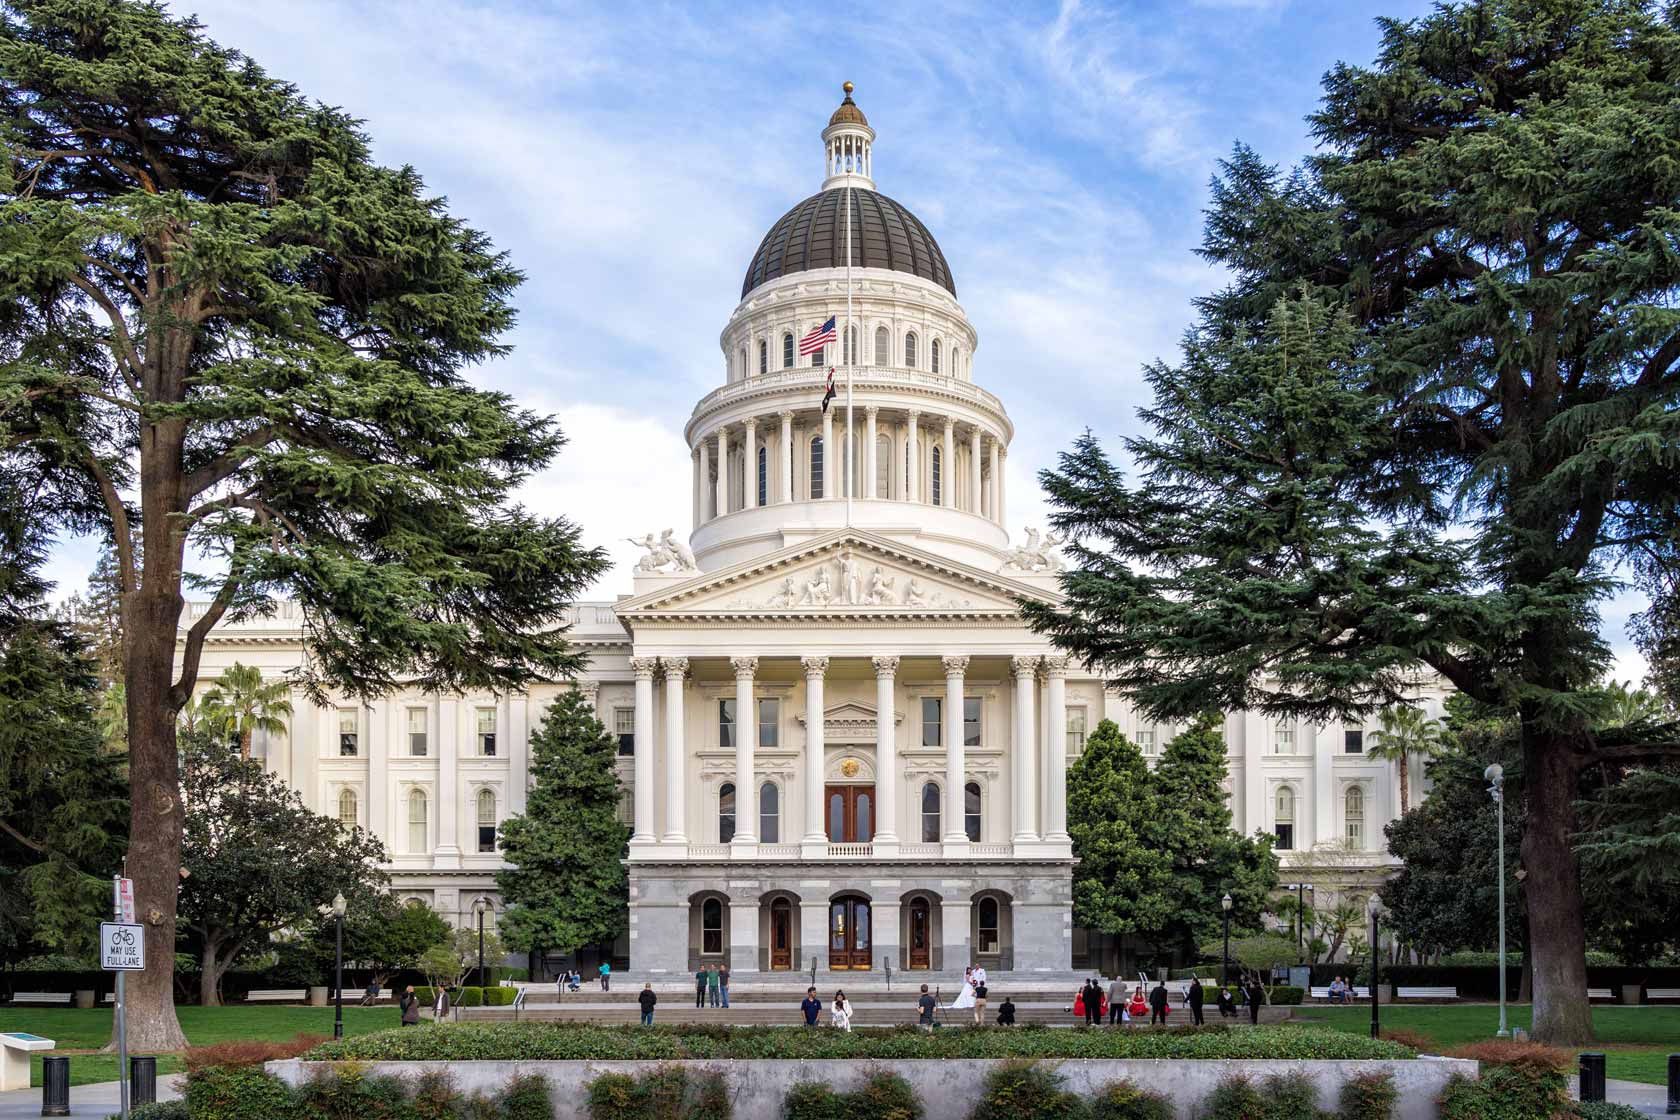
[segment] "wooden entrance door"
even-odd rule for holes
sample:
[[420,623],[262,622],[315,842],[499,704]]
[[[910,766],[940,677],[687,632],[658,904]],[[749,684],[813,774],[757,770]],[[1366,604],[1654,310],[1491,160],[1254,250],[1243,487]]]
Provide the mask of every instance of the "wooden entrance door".
[[825,788],[827,834],[830,843],[867,843],[872,841],[874,828],[873,785],[830,785]]
[[830,968],[838,970],[868,970],[871,966],[871,915],[869,902],[863,898],[847,897],[831,902],[829,927],[830,947]]
[[785,898],[777,898],[771,903],[770,918],[770,969],[779,971],[792,970],[793,958],[791,943],[792,914],[790,901]]
[[928,970],[931,966],[930,942],[931,936],[930,906],[926,898],[917,898],[912,901],[909,912],[909,937],[908,968],[915,970]]

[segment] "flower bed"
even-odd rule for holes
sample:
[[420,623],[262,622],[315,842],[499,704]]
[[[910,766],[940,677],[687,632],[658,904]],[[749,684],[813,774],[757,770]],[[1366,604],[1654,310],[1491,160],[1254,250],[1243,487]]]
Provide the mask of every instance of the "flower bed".
[[925,1033],[912,1028],[844,1032],[781,1027],[739,1028],[601,1026],[584,1024],[527,1022],[430,1025],[404,1028],[323,1043],[304,1055],[304,1061],[510,1061],[737,1059],[985,1059],[1390,1060],[1415,1058],[1415,1051],[1400,1044],[1351,1033],[1305,1026],[1140,1030],[1059,1030],[1046,1028],[966,1029]]

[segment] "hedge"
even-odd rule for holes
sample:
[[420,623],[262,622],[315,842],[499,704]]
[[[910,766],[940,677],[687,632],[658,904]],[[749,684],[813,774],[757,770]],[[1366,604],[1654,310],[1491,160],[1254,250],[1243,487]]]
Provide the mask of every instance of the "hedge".
[[1413,1050],[1398,1043],[1325,1028],[1290,1024],[1258,1028],[1209,1027],[1127,1031],[1060,1029],[1031,1025],[1011,1029],[983,1028],[922,1032],[910,1026],[849,1032],[797,1030],[779,1027],[614,1026],[546,1021],[425,1024],[325,1042],[303,1055],[309,1061],[587,1060],[761,1059],[1072,1058],[1151,1059],[1396,1059],[1416,1057]]
[[212,1067],[190,1073],[186,1089],[187,1114],[196,1120],[334,1120],[349,1116],[379,1117],[383,1120],[473,1120],[491,1116],[503,1120],[553,1120],[553,1106],[548,1083],[539,1076],[520,1076],[492,1097],[467,1096],[457,1091],[445,1074],[428,1074],[409,1083],[395,1078],[369,1077],[354,1069],[315,1079],[295,1089],[257,1068]]

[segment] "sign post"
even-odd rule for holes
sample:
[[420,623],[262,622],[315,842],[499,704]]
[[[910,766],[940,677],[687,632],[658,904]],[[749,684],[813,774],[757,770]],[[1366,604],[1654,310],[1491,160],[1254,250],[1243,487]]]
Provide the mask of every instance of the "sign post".
[[115,921],[100,924],[101,968],[116,973],[115,1011],[119,1066],[119,1095],[121,1120],[129,1120],[129,1076],[126,1031],[125,975],[127,971],[142,971],[145,967],[145,928],[133,921],[135,916],[132,879],[115,877],[113,881]]

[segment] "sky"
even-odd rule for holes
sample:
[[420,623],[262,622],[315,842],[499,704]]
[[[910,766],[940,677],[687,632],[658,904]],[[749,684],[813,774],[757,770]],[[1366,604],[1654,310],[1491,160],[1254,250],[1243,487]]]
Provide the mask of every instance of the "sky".
[[[940,241],[979,341],[972,376],[1003,399],[1016,424],[1007,483],[1014,530],[1045,520],[1035,476],[1087,426],[1106,439],[1136,431],[1146,363],[1173,355],[1196,296],[1220,286],[1222,275],[1196,257],[1210,176],[1238,140],[1285,166],[1312,150],[1305,117],[1316,105],[1321,74],[1338,61],[1370,62],[1380,39],[1379,17],[1414,18],[1428,6],[1415,0],[1157,0],[973,5],[922,1],[825,5],[453,2],[442,0],[170,0],[177,14],[196,13],[213,39],[241,50],[306,94],[363,118],[380,162],[413,165],[457,215],[488,234],[526,274],[511,356],[474,371],[473,378],[558,418],[571,443],[525,495],[533,507],[570,516],[617,561],[591,597],[627,594],[637,550],[623,538],[690,524],[690,461],[681,431],[695,401],[724,381],[719,335],[738,300],[743,273],[764,233],[783,212],[821,187],[821,132],[848,79],[873,128],[877,188],[912,208]],[[1620,679],[1641,679],[1644,665],[1623,632],[1638,597],[1622,594],[1604,612]],[[62,595],[82,585],[94,545],[63,541],[51,564]]]

